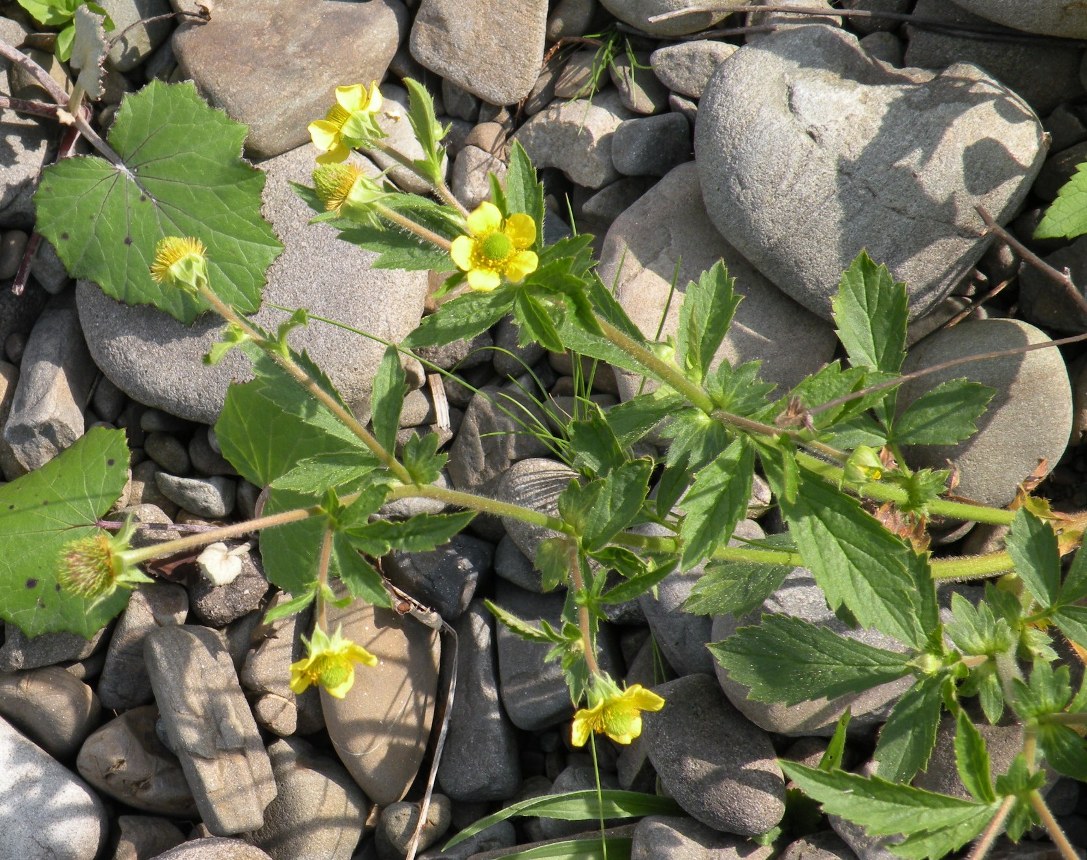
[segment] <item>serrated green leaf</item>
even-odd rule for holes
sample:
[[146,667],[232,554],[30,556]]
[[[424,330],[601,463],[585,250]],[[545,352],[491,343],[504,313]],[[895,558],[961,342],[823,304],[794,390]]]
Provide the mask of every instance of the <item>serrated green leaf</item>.
[[858,393],[891,379],[891,375],[875,371],[866,367],[843,368],[836,359],[804,379],[774,405],[775,413],[785,410],[793,400],[805,407],[818,407],[851,394],[859,395],[836,406],[822,409],[811,416],[813,425],[820,431],[836,429],[839,424],[856,420],[870,409],[883,401],[886,396],[885,391],[862,395]]
[[957,717],[955,743],[956,766],[961,781],[974,798],[983,803],[993,803],[997,798],[993,789],[989,754],[983,737],[967,716],[964,710],[960,710]]
[[444,845],[443,850],[447,850],[479,832],[500,822],[516,816],[528,816],[561,820],[591,820],[640,817],[650,815],[676,815],[682,812],[677,803],[669,798],[637,792],[606,789],[600,792],[590,789],[551,795],[542,795],[512,804],[501,810],[476,822]]
[[375,605],[388,608],[392,603],[380,572],[355,550],[348,538],[340,532],[335,532],[332,539],[332,563],[330,567],[344,584],[353,598]]
[[801,555],[821,586],[832,609],[844,605],[852,612],[861,626],[874,627],[920,650],[925,648],[928,634],[918,618],[922,607],[913,572],[914,555],[904,542],[889,532],[862,508],[857,500],[843,494],[816,477],[806,474],[800,480],[796,501],[779,500]]
[[379,257],[371,264],[375,269],[399,269],[409,271],[444,271],[452,266],[448,253],[413,234],[391,225],[380,225],[354,224],[348,228],[342,229],[338,235],[339,239],[377,253]]
[[1032,514],[1025,508],[1019,508],[1006,540],[1006,548],[1014,563],[1016,572],[1037,602],[1044,607],[1050,606],[1056,598],[1060,587],[1061,566],[1057,538],[1051,526],[1045,521]]
[[683,405],[685,401],[677,394],[666,394],[654,393],[638,395],[609,409],[605,415],[607,422],[613,433],[622,445],[628,446],[639,440],[654,427]]
[[898,373],[905,358],[906,331],[908,316],[908,301],[905,285],[894,281],[885,265],[877,264],[862,250],[842,275],[837,293],[832,301],[832,309],[839,339],[845,347],[852,366],[870,368],[889,373]]
[[303,492],[312,492],[315,487],[338,488],[355,482],[360,478],[374,471],[377,464],[375,459],[367,450],[354,450],[346,452],[340,452],[303,459],[287,472],[270,482],[275,488]]
[[314,588],[304,592],[289,600],[278,604],[270,608],[265,612],[262,620],[264,624],[269,624],[281,618],[300,613],[315,601],[318,589]]
[[1034,239],[1067,238],[1074,238],[1087,232],[1087,163],[1077,165],[1075,174],[1059,189],[1057,198],[1051,205],[1035,229]]
[[821,698],[832,699],[845,694],[859,692],[910,674],[909,656],[873,647],[793,617],[776,615],[764,615],[759,626],[742,627],[726,640],[707,646],[720,665],[726,669],[732,678],[750,688],[749,698],[758,701],[780,702],[789,705]]
[[731,614],[739,618],[756,609],[779,588],[794,567],[786,564],[761,564],[741,562],[717,562],[708,564],[704,573],[695,584],[690,595],[683,605],[685,611],[703,615]]
[[402,366],[399,352],[395,346],[389,345],[385,351],[374,378],[371,405],[374,434],[378,442],[388,451],[394,450],[406,388],[406,375]]
[[1062,713],[1072,698],[1069,667],[1063,664],[1055,669],[1045,660],[1035,660],[1029,677],[1025,683],[1016,677],[1011,680],[1014,693],[1013,706],[1017,714],[1024,720],[1036,721],[1049,715]]
[[626,462],[626,457],[606,417],[596,404],[589,400],[582,418],[569,422],[567,429],[570,447],[573,452],[575,468],[586,470],[595,475],[604,475]]
[[519,142],[515,141],[511,148],[505,183],[506,204],[508,213],[523,213],[532,217],[537,229],[537,245],[542,243],[545,213],[544,204],[544,189],[537,179],[536,172],[527,153]]
[[107,139],[126,165],[123,170],[95,156],[70,157],[46,168],[36,195],[37,229],[52,243],[71,275],[96,282],[108,295],[130,304],[151,304],[188,324],[207,308],[203,301],[172,285],[154,283],[149,272],[157,242],[165,236],[194,236],[206,245],[211,288],[222,300],[244,314],[258,310],[265,270],[283,249],[260,212],[265,176],[240,157],[247,128],[202,101],[192,83],[167,84],[154,80],[139,92],[125,97]]
[[488,293],[471,292],[456,298],[441,307],[437,312],[424,317],[417,328],[403,340],[402,345],[410,349],[426,346],[444,345],[460,339],[470,339],[495,323],[509,312],[515,296],[513,288],[505,286]]
[[962,653],[969,655],[993,655],[1007,651],[1015,645],[1016,639],[1011,627],[1003,617],[997,618],[993,613],[988,601],[982,600],[976,607],[961,594],[955,593],[951,597],[952,620],[945,626],[945,631],[952,642]]
[[997,810],[998,804],[981,804],[886,781],[878,777],[866,778],[840,771],[827,772],[783,760],[780,765],[784,773],[809,795],[819,801],[828,814],[838,815],[860,825],[872,836],[918,835],[913,848],[902,849],[902,842],[891,849],[900,856],[916,858],[938,858],[964,844],[981,832]]
[[61,592],[58,577],[67,543],[106,533],[94,525],[107,512],[124,490],[129,459],[124,432],[96,427],[41,467],[0,487],[0,532],[3,536],[3,550],[0,554],[0,616],[32,637],[49,632],[67,631],[91,638],[126,606],[131,592],[122,587],[100,603]]
[[777,386],[772,383],[765,382],[758,377],[761,361],[751,361],[733,368],[728,362],[723,362],[714,370],[708,373],[704,381],[704,387],[717,407],[736,414],[751,416],[765,411],[769,404],[768,397]]
[[697,282],[688,283],[679,312],[676,347],[676,362],[688,377],[697,383],[701,382],[728,330],[740,299],[734,292],[734,279],[729,276],[723,261],[718,260],[709,270],[702,273]]
[[41,2],[41,0],[18,0],[19,5],[29,13],[40,24],[51,27],[59,26],[71,20],[80,0],[56,0],[52,2]]
[[707,557],[718,547],[728,542],[737,523],[744,517],[751,494],[754,460],[754,450],[742,437],[736,439],[708,465],[700,471],[682,501],[684,514],[679,533],[682,543],[680,562],[680,570],[688,570]]
[[553,636],[514,615],[498,606],[489,600],[484,599],[485,606],[495,618],[517,636],[526,641],[550,644],[564,641],[559,637]]
[[1087,741],[1068,726],[1055,724],[1046,722],[1038,726],[1038,743],[1047,761],[1060,773],[1080,781],[1087,780]]
[[688,470],[696,472],[704,468],[721,454],[732,441],[723,425],[706,414],[703,410],[688,407],[674,414],[671,421],[660,427],[660,435],[671,439],[666,455],[666,464],[685,463]]
[[641,572],[625,580],[618,585],[604,592],[599,599],[602,604],[618,604],[634,599],[647,592],[666,578],[675,568],[674,563],[665,563],[653,568],[646,568]]
[[1051,620],[1059,628],[1066,638],[1083,648],[1087,648],[1087,606],[1077,605],[1061,606],[1051,614]]
[[422,436],[412,434],[404,445],[401,454],[401,462],[416,483],[424,485],[431,484],[438,480],[449,456],[438,451],[441,441],[437,434],[427,433]]
[[420,164],[432,182],[436,182],[442,179],[442,160],[444,153],[439,144],[447,131],[437,121],[431,96],[423,85],[411,78],[404,78],[403,83],[409,94],[408,120],[424,154]]
[[429,552],[443,545],[467,526],[475,516],[476,511],[465,511],[452,514],[419,514],[403,520],[380,520],[344,528],[343,532],[357,549],[371,556],[381,556],[392,550],[404,552]]
[[997,725],[1002,717],[1004,709],[1004,702],[1003,689],[998,676],[995,671],[988,671],[980,676],[978,682],[978,695],[983,714],[991,725]]
[[539,299],[526,290],[517,290],[513,304],[513,312],[522,334],[547,350],[554,352],[563,352],[565,348],[555,323],[555,308],[547,306]]
[[934,747],[943,703],[942,694],[945,677],[929,676],[921,679],[900,697],[881,731],[874,756],[878,764],[878,776],[893,782],[902,783],[910,781],[918,771],[925,768]]
[[571,542],[569,538],[561,536],[546,539],[541,541],[537,549],[534,564],[541,575],[541,588],[545,593],[565,584],[570,570],[571,548]]
[[631,525],[648,493],[648,482],[653,469],[653,463],[645,459],[638,459],[623,464],[614,469],[601,479],[597,479],[602,487],[596,502],[585,521],[584,529],[581,535],[583,547],[589,552],[600,550],[621,531]]
[[1087,595],[1087,554],[1082,548],[1076,552],[1063,583],[1056,603],[1063,605],[1076,602]]
[[993,388],[962,378],[942,382],[912,402],[894,421],[892,426],[891,441],[899,445],[949,445],[965,440],[977,432],[976,420],[983,414],[995,392]]

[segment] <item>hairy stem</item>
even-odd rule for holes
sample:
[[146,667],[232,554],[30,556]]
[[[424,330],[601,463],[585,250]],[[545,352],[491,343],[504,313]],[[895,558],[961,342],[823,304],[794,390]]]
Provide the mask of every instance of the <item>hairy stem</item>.
[[444,252],[449,253],[451,246],[451,242],[445,238],[401,214],[379,203],[374,203],[373,208],[381,217],[443,250]]
[[1030,792],[1029,799],[1032,807],[1038,815],[1049,836],[1056,845],[1064,860],[1081,860],[1081,855],[1067,838],[1039,791],[1035,790]]
[[1003,831],[1005,822],[1015,804],[1016,798],[1013,794],[1005,797],[993,818],[987,825],[980,838],[974,845],[966,860],[982,860],[987,855],[993,844]]
[[[600,674],[600,669],[596,656],[591,633],[591,622],[588,609],[583,603],[579,603],[577,611],[578,623],[581,635],[586,664],[590,675]],[[570,578],[575,594],[585,594],[585,584],[581,573],[579,552],[575,543],[571,541],[569,549],[570,565]]]
[[328,577],[334,531],[330,528],[326,528],[323,534],[319,554],[317,571],[316,610],[316,616],[315,623],[318,628],[327,632],[328,628],[327,617],[327,601],[325,597],[328,586]]
[[440,180],[435,180],[421,172],[411,160],[382,140],[375,140],[370,146],[395,161],[401,166],[408,170],[432,188],[436,194],[443,202],[457,210],[462,216],[467,217],[468,211],[455,196],[445,182]]
[[429,498],[459,507],[475,510],[497,516],[514,518],[528,524],[545,527],[561,533],[569,533],[569,527],[561,520],[530,508],[493,499],[474,494],[436,486],[411,483],[394,488],[390,494],[390,499],[413,497]]

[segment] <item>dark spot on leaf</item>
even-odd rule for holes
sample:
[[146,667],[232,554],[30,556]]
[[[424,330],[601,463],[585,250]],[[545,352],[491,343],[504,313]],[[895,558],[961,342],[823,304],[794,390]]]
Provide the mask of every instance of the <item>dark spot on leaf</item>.
[[56,592],[60,592],[62,589],[61,585],[59,583],[55,583],[54,588]]
[[49,500],[47,499],[43,499],[41,503],[43,505],[41,506],[46,506],[49,504]]
[[15,505],[13,504],[9,504],[8,508],[9,510],[13,510],[15,509]]
[[69,239],[69,234],[66,232],[62,232],[60,235],[61,240],[66,241]]
[[141,194],[139,198],[140,203],[141,202],[146,202],[147,198],[146,194]]
[[32,589],[38,586],[38,580],[33,578],[27,578],[25,585],[27,589]]
[[133,241],[131,236],[126,236],[123,241],[123,242],[126,246],[131,245]]
[[46,605],[43,599],[39,597],[36,601],[36,608],[45,610]]
[[106,466],[110,467],[114,466],[116,462],[114,458],[109,458],[106,462]]

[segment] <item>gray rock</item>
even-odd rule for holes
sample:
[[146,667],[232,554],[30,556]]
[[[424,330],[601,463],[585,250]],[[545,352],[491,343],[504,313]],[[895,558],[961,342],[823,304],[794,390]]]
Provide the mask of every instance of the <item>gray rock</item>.
[[[941,718],[931,756],[924,770],[918,773],[912,782],[915,787],[972,801],[973,797],[963,784],[959,776],[955,751],[956,719],[945,713]],[[1023,750],[1023,727],[1019,725],[991,725],[984,721],[979,721],[974,724],[983,739],[990,757],[991,772],[994,777],[1007,773],[1014,759]],[[1050,788],[1056,780],[1056,775],[1050,771],[1048,783]]]
[[153,858],[153,860],[272,860],[268,854],[256,847],[240,840],[218,837],[208,837],[191,840]]
[[308,141],[307,123],[323,117],[333,103],[333,88],[346,83],[381,81],[396,49],[398,36],[397,18],[405,12],[400,0],[384,0],[355,4],[301,3],[283,7],[274,0],[218,3],[209,23],[182,24],[173,36],[173,46],[181,72],[191,78],[210,102],[250,128],[246,148],[259,159],[277,156]]
[[840,817],[831,815],[827,817],[831,828],[861,860],[894,860],[900,856],[890,849],[896,842],[901,841],[901,837],[872,837],[861,826]]
[[494,336],[495,350],[493,360],[494,367],[499,376],[516,378],[530,370],[544,355],[546,351],[538,343],[520,344],[520,328],[510,315],[501,319],[495,327]]
[[[909,13],[912,4],[910,0],[844,0],[843,8],[902,14]],[[865,35],[879,31],[897,30],[902,22],[893,18],[879,17],[871,18],[850,18],[850,28]]]
[[[441,513],[447,509],[447,505],[440,501],[418,497],[406,497],[388,502],[379,509],[378,516],[389,519],[400,519],[409,517],[419,513]],[[437,487],[450,488],[451,484],[447,472],[443,471],[434,483]]]
[[[332,318],[391,341],[399,341],[419,323],[426,291],[426,274],[370,269],[376,255],[338,240],[334,230],[306,224],[312,213],[290,187],[289,181],[311,184],[314,150],[307,145],[261,165],[268,172],[264,211],[286,248],[269,270],[263,309],[254,316],[254,322],[272,330],[287,317],[267,306],[305,307],[314,314]],[[152,307],[125,307],[85,282],[76,287],[80,316],[95,362],[112,381],[136,400],[198,422],[213,424],[222,407],[229,383],[251,377],[247,360],[235,351],[213,368],[203,364],[202,357],[217,339],[223,323],[211,314],[186,327]],[[333,326],[315,325],[295,329],[289,338],[294,349],[305,350],[324,369],[357,416],[367,418],[370,385],[385,348]],[[335,4],[335,15],[342,9],[370,9],[374,4]],[[261,21],[271,20],[259,4],[241,4],[256,9]],[[239,68],[233,67],[231,77],[239,77]],[[313,80],[307,77],[306,89],[313,88]],[[284,23],[277,12],[274,20]]]
[[[1022,265],[1019,276],[1019,308],[1024,319],[1033,324],[1063,331],[1078,332],[1087,327],[1087,312],[1046,275],[1031,265]],[[1079,237],[1070,244],[1060,248],[1044,257],[1045,262],[1060,271],[1067,269],[1075,284],[1083,284],[1087,271],[1087,237]]]
[[631,56],[624,52],[618,54],[608,66],[609,75],[619,94],[622,104],[634,113],[644,115],[652,114],[666,109],[668,93],[666,88],[652,72],[648,53],[636,52]]
[[[383,808],[376,835],[376,847],[379,860],[398,860],[405,856],[419,821],[420,807],[418,803],[398,802]],[[452,806],[449,797],[434,792],[428,807],[426,819],[420,831],[418,846],[421,851],[438,841],[449,828],[452,818]]]
[[554,42],[566,37],[587,35],[598,8],[596,0],[558,0],[552,7],[548,20],[546,36],[548,42]]
[[480,100],[475,96],[446,78],[441,80],[441,98],[445,113],[454,118],[458,118],[473,123],[478,119],[480,107]]
[[517,842],[517,833],[511,821],[502,821],[491,826],[449,849],[444,849],[440,846],[418,854],[418,860],[467,860],[474,856],[514,846]]
[[181,586],[170,583],[152,583],[140,585],[135,589],[113,632],[97,690],[104,707],[120,711],[148,703],[154,698],[143,657],[144,639],[151,630],[169,625],[179,625],[184,623],[188,610],[188,594]]
[[155,482],[160,492],[167,498],[185,510],[198,516],[213,519],[220,519],[226,517],[233,511],[235,503],[236,483],[233,478],[222,476],[213,476],[205,478],[185,478],[159,471],[155,475]]
[[126,487],[124,495],[128,507],[142,506],[147,505],[158,509],[168,522],[171,517],[177,514],[178,505],[162,493],[159,489],[156,476],[162,472],[152,460],[143,460],[134,466],[131,471],[131,476]]
[[[731,703],[755,724],[768,731],[791,736],[831,736],[837,720],[846,709],[850,708],[854,727],[872,727],[886,719],[893,704],[912,683],[909,678],[884,684],[855,695],[845,695],[831,700],[821,699],[790,706],[775,703],[759,702],[748,699],[749,689],[733,679],[715,661],[714,670],[722,689]],[[715,642],[727,639],[739,627],[759,624],[762,614],[779,614],[795,617],[872,646],[900,652],[904,647],[895,640],[875,630],[856,630],[841,622],[828,607],[824,593],[805,568],[797,568],[786,577],[782,586],[754,613],[738,620],[731,616],[717,616],[712,623],[711,638]]]
[[522,552],[506,533],[497,544],[494,561],[494,568],[496,575],[525,590],[537,593],[542,593],[541,574],[534,566],[533,561]]
[[871,60],[851,35],[833,27],[808,26],[776,32],[742,48],[716,71],[700,103],[695,145],[704,201],[713,224],[758,269],[792,297],[827,319],[842,272],[863,248],[908,287],[913,317],[921,315],[951,292],[990,244],[974,206],[980,203],[1000,223],[1015,215],[1041,165],[1044,152],[1041,124],[1025,102],[969,64],[957,64],[938,74],[917,70],[894,70]]
[[518,0],[499,11],[486,0],[423,0],[416,14],[410,37],[411,55],[422,65],[493,105],[513,105],[529,94],[536,80],[543,54],[548,9],[545,0]]
[[5,280],[13,278],[17,272],[26,247],[28,238],[27,233],[21,230],[9,230],[0,235],[0,280]]
[[[712,621],[708,616],[698,615],[684,610],[683,605],[705,571],[705,564],[700,564],[685,572],[673,571],[658,584],[656,590],[643,593],[637,600],[657,644],[670,666],[680,675],[713,673],[716,664],[706,646],[713,638],[711,634]],[[741,538],[759,540],[765,536],[761,527],[753,521],[740,521],[734,533]],[[635,529],[641,533],[662,536],[669,536],[675,534],[663,528],[650,525]],[[729,546],[739,545],[738,541],[730,539]]]
[[[574,470],[559,461],[542,458],[531,458],[514,463],[502,476],[493,494],[498,500],[519,505],[553,516],[558,516],[558,497],[578,475]],[[503,517],[502,521],[511,540],[527,558],[534,560],[540,544],[546,539],[557,536],[557,532],[543,526],[533,525],[511,517]]]
[[213,448],[209,440],[209,434],[213,433],[212,428],[198,428],[190,440],[187,451],[190,460],[195,470],[201,475],[223,475],[236,476],[238,471],[222,456],[220,451]]
[[41,315],[31,332],[21,364],[19,379],[9,415],[3,429],[3,437],[19,466],[27,471],[39,468],[73,443],[84,434],[83,409],[89,398],[96,371],[83,338],[75,309],[68,303],[55,300]]
[[549,450],[537,437],[525,431],[525,424],[534,420],[544,423],[545,417],[539,406],[522,393],[492,386],[484,386],[472,397],[458,433],[449,451],[448,473],[456,488],[463,491],[478,491],[507,471],[513,462],[546,454]]
[[51,243],[42,238],[37,251],[32,260],[30,270],[33,277],[44,290],[52,295],[56,295],[67,289],[72,282],[67,270]]
[[450,185],[454,194],[467,209],[474,210],[482,201],[490,199],[490,186],[488,176],[493,173],[504,185],[507,168],[506,164],[498,157],[478,147],[469,145],[464,147],[457,155],[454,163]]
[[0,719],[0,760],[5,764],[0,770],[0,790],[5,801],[0,807],[0,832],[4,833],[0,854],[2,860],[93,860],[104,847],[109,834],[105,806],[86,784],[17,731],[4,720]]
[[859,41],[860,45],[872,58],[888,64],[894,67],[900,67],[904,65],[904,59],[905,47],[900,39],[895,34],[883,31],[878,31],[862,37]]
[[[987,505],[1002,506],[1013,500],[1017,484],[1033,473],[1043,457],[1051,470],[1061,457],[1068,442],[1072,421],[1071,390],[1063,358],[1056,349],[1041,349],[1019,355],[965,364],[921,377],[901,387],[898,401],[900,410],[943,381],[964,377],[996,389],[985,414],[977,421],[978,434],[954,446],[926,446],[909,449],[906,453],[913,467],[944,468],[949,459],[958,470],[960,480],[955,493]],[[955,358],[1043,342],[1049,338],[1033,326],[1016,320],[992,319],[966,322],[930,336],[910,350],[902,372],[907,373]]]
[[1020,31],[1078,39],[1087,38],[1087,19],[1081,6],[1073,0],[1039,0],[1026,6],[1011,0],[955,0],[955,4],[988,20]]
[[[642,332],[655,333],[667,308],[661,332],[662,337],[676,334],[680,302],[668,299],[673,281],[680,292],[720,258],[736,281],[735,291],[744,297],[714,361],[725,359],[734,364],[761,359],[760,377],[787,390],[831,359],[837,344],[832,327],[790,299],[765,278],[707,222],[699,191],[699,171],[694,163],[678,166],[613,223],[604,242],[599,270],[605,284],[615,284],[616,297]],[[616,370],[621,397],[632,397],[640,387],[641,378]]]
[[[904,57],[905,65],[931,69],[942,69],[957,62],[967,62],[978,66],[1011,89],[1023,99],[1040,115],[1049,114],[1058,104],[1081,96],[1084,90],[1079,75],[1081,52],[1077,47],[1048,44],[1032,44],[961,37],[925,28],[906,27],[909,42]],[[919,18],[946,22],[951,25],[991,27],[983,18],[959,8],[962,4],[948,3],[941,0],[919,0],[912,13]]]
[[162,743],[156,732],[157,709],[152,705],[130,709],[104,725],[91,735],[82,746],[76,764],[79,774],[98,790],[133,808],[151,813],[180,817],[197,817],[197,807],[179,760]]
[[492,570],[494,549],[491,544],[468,535],[455,535],[447,544],[432,551],[411,553],[396,550],[386,557],[386,573],[393,583],[423,603],[436,610],[446,621],[453,621],[462,615],[468,607],[482,578]]
[[89,686],[61,667],[44,667],[17,674],[0,674],[0,715],[50,755],[58,759],[67,759],[74,755],[87,736],[97,725],[101,711],[98,698]]
[[[217,585],[201,573],[190,583],[189,590],[192,614],[195,621],[213,627],[223,627],[258,608],[270,587],[253,555],[250,551],[241,556],[242,566],[240,574],[230,583]],[[228,548],[234,548],[239,544],[227,543]]]
[[[425,154],[411,127],[408,118],[409,95],[407,89],[391,84],[382,87],[383,106],[377,115],[378,126],[387,134],[382,143],[409,160],[421,159]],[[431,186],[411,171],[400,165],[395,158],[377,149],[368,149],[365,154],[381,169],[387,170],[390,177],[398,187],[407,191],[423,194],[431,193]]]
[[180,442],[176,436],[167,433],[154,432],[148,433],[144,441],[144,450],[148,457],[156,463],[163,471],[175,476],[185,476],[189,474],[192,465],[185,445]]
[[[726,17],[729,12],[714,12],[698,11],[661,22],[653,22],[649,20],[655,16],[692,7],[701,7],[705,5],[697,0],[601,0],[602,5],[618,19],[642,31],[655,36],[674,36],[697,32],[706,29]],[[741,2],[733,5],[741,6],[751,4]]]
[[644,713],[642,742],[666,792],[673,797],[690,816],[716,830],[748,837],[765,832],[777,824],[784,813],[785,784],[768,735],[745,719],[726,699],[710,675],[689,675],[658,686],[655,691],[666,700],[662,711]]
[[612,161],[613,135],[619,123],[633,116],[620,102],[616,94],[609,92],[590,100],[580,99],[564,102],[556,101],[550,108],[535,115],[513,136],[523,146],[537,168],[553,167],[559,169],[574,183],[590,188],[599,188],[619,178]]
[[1082,141],[1071,146],[1064,150],[1058,151],[1047,158],[1032,189],[1033,193],[1044,200],[1051,201],[1055,200],[1061,189],[1074,175],[1079,164],[1087,160],[1087,141]]
[[650,63],[654,73],[672,92],[698,100],[717,67],[731,57],[739,47],[729,43],[712,40],[697,40],[663,46],[650,55]]
[[601,235],[605,234],[616,218],[633,205],[655,184],[655,179],[647,176],[622,177],[588,197],[582,204],[578,224],[587,225]]
[[[411,785],[420,766],[430,732],[437,693],[440,646],[438,633],[409,617],[400,617],[394,611],[371,607],[359,601],[345,608],[329,607],[329,627],[333,630],[342,625],[344,635],[364,648],[380,660],[374,667],[359,666],[355,671],[361,675],[343,699],[335,699],[322,689],[320,694],[326,726],[337,754],[370,801],[382,806],[401,800]],[[390,737],[398,739],[394,746],[387,743]]]
[[263,826],[263,810],[277,794],[270,763],[222,638],[205,628],[188,625],[164,627],[150,632],[145,640],[145,657],[163,726],[172,748],[180,760],[203,821],[214,834],[225,835],[250,831]]
[[[750,27],[761,27],[770,28],[770,34],[788,29],[794,29],[810,25],[820,25],[838,28],[842,26],[840,20],[835,17],[818,14],[814,11],[809,12],[805,11],[822,9],[832,13],[834,7],[829,0],[818,0],[811,2],[804,0],[785,0],[781,3],[772,4],[767,0],[752,0],[749,6],[752,10],[765,5],[790,6],[802,7],[805,12],[793,12],[781,8],[771,11],[752,11],[746,14],[746,24]],[[752,44],[766,37],[767,33],[756,30],[745,35],[746,44]]]
[[[556,777],[547,794],[557,795],[575,791],[596,790],[598,775],[595,767],[571,765],[563,769]],[[542,818],[537,822],[540,836],[546,839],[553,839],[572,836],[587,831],[600,831],[600,821],[590,819],[570,820]],[[605,791],[618,789],[619,785],[613,773],[601,769],[599,773],[599,787]],[[604,827],[615,826],[618,822],[612,818],[604,822]]]
[[112,860],[147,860],[181,844],[185,841],[184,835],[174,823],[165,818],[139,815],[120,815],[117,819],[118,843]]
[[689,123],[683,115],[675,112],[624,121],[618,126],[614,134],[612,152],[613,163],[619,173],[629,176],[663,176],[677,166],[691,159],[691,136]]
[[96,652],[106,633],[106,627],[89,640],[77,634],[67,633],[48,633],[28,639],[19,628],[12,624],[4,623],[4,642],[0,650],[0,672],[8,672],[33,669],[65,662],[82,660]]
[[369,808],[366,798],[339,762],[317,752],[306,741],[290,738],[274,741],[268,748],[278,793],[265,810],[265,825],[247,837],[275,860],[299,860],[303,858],[321,858],[325,860],[350,860],[363,831]]
[[780,856],[780,860],[858,860],[857,856],[843,840],[834,831],[820,831],[820,832],[806,836],[791,843]]
[[765,860],[771,856],[773,848],[769,846],[753,847],[747,840],[715,831],[695,819],[680,817],[648,816],[639,821],[635,829],[631,851],[631,860]]
[[117,38],[108,55],[110,65],[118,72],[127,72],[137,67],[170,33],[172,22],[169,18],[143,24],[140,20],[164,15],[172,11],[168,0],[103,0],[101,6],[113,21]]
[[607,78],[599,79],[595,82],[596,91],[593,90],[594,84],[593,80],[596,63],[596,51],[592,49],[584,49],[572,53],[564,65],[555,82],[554,96],[558,99],[591,99],[602,89],[606,88],[610,82]]
[[450,718],[447,740],[437,777],[442,792],[455,801],[485,801],[504,800],[513,796],[522,780],[516,735],[500,704],[497,680],[495,620],[480,601],[475,601],[457,622],[458,648],[458,686]]

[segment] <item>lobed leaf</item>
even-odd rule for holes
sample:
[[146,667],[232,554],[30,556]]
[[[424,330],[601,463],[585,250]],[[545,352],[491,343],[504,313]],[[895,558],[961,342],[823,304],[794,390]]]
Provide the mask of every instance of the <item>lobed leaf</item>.
[[919,770],[925,769],[935,744],[943,703],[943,688],[947,679],[941,676],[929,676],[921,679],[898,699],[881,731],[874,755],[878,765],[877,773],[882,778],[898,783],[909,782]]
[[1036,601],[1045,608],[1052,605],[1056,598],[1060,587],[1061,568],[1057,537],[1049,523],[1032,514],[1025,508],[1020,508],[1017,512],[1006,541],[1007,550],[1015,566],[1016,572]]
[[977,432],[977,419],[983,414],[995,391],[991,388],[964,378],[958,378],[941,383],[912,402],[894,421],[892,426],[891,441],[899,445],[949,445],[965,440]]
[[679,533],[682,543],[680,562],[680,570],[688,570],[707,557],[719,546],[727,544],[737,523],[744,517],[750,499],[754,466],[754,452],[751,446],[741,437],[736,439],[709,464],[700,471],[682,501],[684,514]]
[[842,275],[837,293],[832,302],[832,309],[838,336],[846,350],[852,367],[867,367],[889,373],[898,373],[905,358],[906,332],[908,316],[908,301],[905,285],[894,281],[885,265],[877,265],[863,249]]
[[734,292],[734,279],[729,276],[723,261],[719,260],[696,281],[689,282],[680,308],[676,347],[676,362],[688,377],[697,383],[702,381],[719,347],[727,333],[740,299]]
[[388,345],[374,377],[371,404],[373,429],[375,437],[385,450],[390,452],[395,450],[396,437],[406,390],[406,375],[402,365],[399,352],[394,345]]
[[955,750],[956,765],[960,780],[974,798],[983,803],[992,803],[997,799],[993,788],[989,753],[983,737],[963,710],[959,710],[956,723]]

